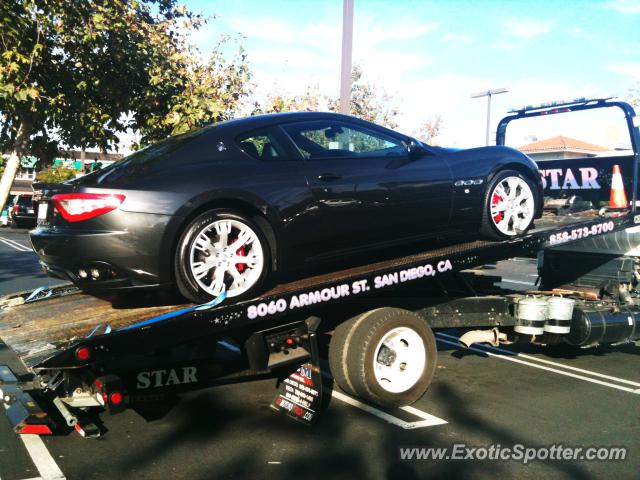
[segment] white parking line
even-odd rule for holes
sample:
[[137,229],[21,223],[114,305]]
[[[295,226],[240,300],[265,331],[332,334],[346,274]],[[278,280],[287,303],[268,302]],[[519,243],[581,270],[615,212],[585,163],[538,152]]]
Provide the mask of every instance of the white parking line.
[[[553,368],[531,362],[515,358],[516,354],[506,355],[501,355],[488,351],[488,350],[475,347],[469,347],[466,349],[489,356],[500,359],[529,366],[535,368],[548,371],[600,385],[634,394],[640,394],[640,389],[634,389],[626,387],[579,375]],[[438,341],[458,347],[462,349],[458,342],[448,340],[438,337],[437,340]]]
[[4,237],[0,237],[3,241],[11,243],[11,244],[16,246],[18,248],[26,249],[31,250],[31,248],[29,245],[23,244],[15,240],[8,238]]
[[413,422],[408,422],[396,417],[347,395],[335,390],[332,391],[332,397],[337,399],[362,410],[386,421],[387,422],[405,429],[414,429],[446,424],[449,422],[429,414],[413,407],[402,407],[402,409],[424,420]]
[[48,450],[40,437],[36,435],[19,435],[24,444],[30,456],[40,475],[42,480],[65,480],[65,477]]
[[0,237],[0,242],[1,242],[16,250],[25,252],[29,252],[33,251],[31,248],[17,242],[13,240],[2,237]]
[[[492,350],[517,356],[518,357],[551,365],[561,368],[587,374],[589,375],[607,379],[622,383],[640,387],[640,382],[636,382],[620,378],[570,366],[564,364],[543,359],[533,356],[500,348],[487,345],[478,345],[479,348]],[[447,337],[453,340],[458,340],[458,337],[439,332],[436,335]]]
[[[56,463],[42,440],[38,435],[25,434],[19,436],[25,447],[33,463],[41,476],[33,478],[27,480],[65,480],[66,478]],[[5,409],[9,409],[5,403]]]

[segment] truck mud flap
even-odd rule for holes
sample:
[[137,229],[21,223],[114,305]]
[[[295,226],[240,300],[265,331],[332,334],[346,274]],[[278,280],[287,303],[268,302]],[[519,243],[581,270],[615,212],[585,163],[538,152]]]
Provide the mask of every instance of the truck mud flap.
[[4,365],[0,365],[0,397],[6,410],[6,414],[14,431],[19,434],[26,434],[49,435],[53,435],[54,423],[48,414],[43,411],[29,393],[23,390],[20,383],[17,378],[9,367]]

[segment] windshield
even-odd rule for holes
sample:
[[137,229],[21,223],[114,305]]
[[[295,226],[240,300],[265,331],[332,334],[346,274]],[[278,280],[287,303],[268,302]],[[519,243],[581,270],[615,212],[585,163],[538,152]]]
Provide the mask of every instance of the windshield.
[[16,204],[17,204],[24,207],[30,207],[32,203],[32,197],[30,196],[21,196],[17,199]]

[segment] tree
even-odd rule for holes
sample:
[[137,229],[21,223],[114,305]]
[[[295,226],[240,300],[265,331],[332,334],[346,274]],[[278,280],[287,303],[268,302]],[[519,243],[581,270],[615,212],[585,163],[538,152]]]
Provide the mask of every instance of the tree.
[[413,132],[412,135],[421,141],[428,144],[433,144],[433,143],[439,134],[441,130],[443,122],[441,115],[437,115],[428,118],[425,122],[420,125],[418,129]]
[[[350,114],[360,118],[392,128],[396,128],[397,124],[395,120],[398,112],[392,97],[384,90],[376,87],[363,79],[363,72],[360,67],[354,66],[352,74],[352,86],[350,108]],[[320,94],[317,87],[309,87],[303,95],[290,95],[276,94],[268,96],[264,102],[255,102],[252,114],[285,112],[290,111],[315,111],[327,108],[332,111],[339,111],[339,98],[327,96]]]
[[297,95],[289,96],[281,94],[275,94],[268,96],[263,104],[258,101],[254,102],[252,115],[258,114],[303,111],[319,111],[323,102],[323,98],[320,94],[317,87],[308,87],[305,93],[301,95]]
[[633,106],[636,107],[640,107],[640,82],[637,82],[634,87],[631,88],[627,97],[628,102]]
[[41,171],[36,175],[36,180],[47,183],[60,183],[70,179],[74,179],[77,173],[75,169],[61,166],[53,166],[45,169]]
[[167,70],[154,70],[151,80],[155,88],[147,91],[147,99],[138,115],[145,120],[136,124],[142,136],[142,145],[163,139],[170,135],[177,135],[202,126],[233,118],[245,98],[251,93],[250,84],[250,74],[245,52],[236,40],[237,50],[228,61],[224,57],[223,52],[232,37],[223,34],[216,44],[207,62],[202,63],[197,52],[185,43],[181,49],[179,75]]
[[117,133],[130,128],[140,131],[143,144],[210,122],[226,118],[246,92],[248,70],[241,49],[230,64],[222,60],[221,49],[226,39],[221,40],[208,63],[202,64],[183,32],[199,28],[204,20],[171,0],[66,0],[2,0],[0,8],[0,151],[10,152],[0,184],[0,207],[4,204],[19,165],[20,158],[27,152],[37,156],[59,143],[72,148],[96,147],[105,150],[117,142]]
[[[352,73],[352,85],[350,107],[350,114],[368,121],[380,124],[392,129],[397,127],[396,118],[398,114],[397,106],[395,106],[392,97],[383,89],[379,89],[367,81],[363,80],[363,70],[359,67],[354,65]],[[339,98],[330,101],[330,109],[334,111],[339,111]]]

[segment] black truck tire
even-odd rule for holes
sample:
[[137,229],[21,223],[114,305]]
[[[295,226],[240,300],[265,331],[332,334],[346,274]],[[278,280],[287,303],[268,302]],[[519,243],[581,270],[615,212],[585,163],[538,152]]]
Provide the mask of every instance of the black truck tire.
[[390,408],[412,404],[424,395],[432,380],[435,371],[437,352],[435,338],[430,328],[423,318],[409,311],[389,307],[385,307],[364,313],[338,326],[335,331],[329,347],[329,363],[333,377],[342,390],[367,402],[386,408]]

